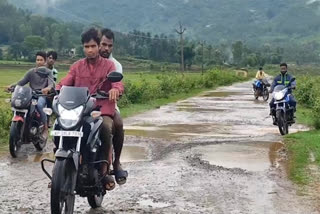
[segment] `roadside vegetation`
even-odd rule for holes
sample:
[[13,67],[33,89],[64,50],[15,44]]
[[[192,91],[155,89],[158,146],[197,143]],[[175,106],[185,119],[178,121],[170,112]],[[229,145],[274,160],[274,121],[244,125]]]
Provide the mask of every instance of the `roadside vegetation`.
[[311,130],[306,132],[299,132],[294,134],[288,135],[285,139],[289,157],[289,176],[292,181],[298,184],[306,185],[316,181],[317,177],[311,170],[310,167],[312,165],[319,169],[320,165],[320,94],[320,84],[319,86],[320,76],[313,76],[307,75],[305,76],[299,76],[298,81],[297,89],[295,93],[299,105],[297,109],[297,118],[298,122],[309,126]]

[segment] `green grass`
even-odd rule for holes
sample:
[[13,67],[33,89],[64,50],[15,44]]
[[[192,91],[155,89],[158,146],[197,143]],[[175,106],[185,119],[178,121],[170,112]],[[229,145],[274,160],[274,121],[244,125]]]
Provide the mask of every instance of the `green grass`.
[[311,127],[314,125],[314,121],[312,115],[312,110],[308,108],[306,108],[302,106],[298,105],[297,108],[298,109],[296,113],[297,121],[297,122],[308,126]]
[[[289,160],[288,167],[289,178],[295,183],[302,185],[306,185],[313,181],[313,175],[311,175],[308,167],[311,163],[310,156],[311,151],[315,158],[315,162],[313,163],[320,167],[320,130],[310,130],[312,131],[300,132],[292,134],[285,137],[286,147],[287,147]],[[300,106],[298,106],[297,115],[298,122],[306,125],[312,127],[313,123],[313,116],[311,110]]]
[[312,177],[308,169],[308,165],[311,164],[310,155],[311,151],[314,154],[315,160],[314,164],[320,166],[320,143],[319,145],[320,137],[320,130],[313,130],[305,132],[300,132],[293,134],[289,135],[285,138],[289,156],[289,176],[291,180],[298,184],[304,185],[308,184],[312,181]]

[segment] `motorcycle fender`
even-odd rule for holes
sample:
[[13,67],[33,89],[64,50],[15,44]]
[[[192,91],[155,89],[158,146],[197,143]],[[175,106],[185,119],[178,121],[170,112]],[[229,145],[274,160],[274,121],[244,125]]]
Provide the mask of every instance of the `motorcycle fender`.
[[100,129],[101,125],[102,125],[103,121],[102,117],[100,118],[96,121],[94,122],[96,123],[91,123],[92,125],[91,124],[91,129],[90,133],[88,137],[87,144],[91,144],[91,143],[95,138],[96,135]]
[[79,154],[76,153],[69,150],[68,151],[60,149],[58,149],[55,154],[56,159],[57,158],[72,159],[74,164],[75,170],[78,170],[79,160]]
[[19,121],[24,122],[24,118],[18,115],[15,115],[12,119],[12,121],[18,122]]

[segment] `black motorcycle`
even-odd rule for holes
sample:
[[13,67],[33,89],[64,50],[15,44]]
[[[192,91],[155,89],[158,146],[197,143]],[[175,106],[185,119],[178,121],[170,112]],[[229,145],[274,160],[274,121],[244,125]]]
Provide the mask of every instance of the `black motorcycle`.
[[[75,87],[63,86],[59,95],[54,98],[53,105],[53,111],[57,117],[54,127],[54,129],[51,133],[54,137],[55,144],[59,146],[55,154],[56,159],[55,162],[47,159],[41,160],[42,168],[45,173],[51,180],[51,213],[55,214],[66,213],[73,213],[75,198],[76,193],[82,197],[87,197],[88,202],[92,208],[100,207],[106,192],[102,181],[106,174],[100,174],[101,164],[110,164],[105,160],[101,160],[101,152],[100,148],[102,144],[100,137],[100,128],[103,122],[99,108],[95,104],[95,99],[108,99],[108,93],[98,90],[96,95],[91,96],[87,87]],[[106,79],[111,82],[117,82],[122,80],[122,74],[115,72],[111,72]],[[46,161],[53,162],[54,164],[52,178],[43,165]]]
[[10,100],[13,113],[13,116],[10,128],[9,147],[10,153],[13,158],[17,157],[20,150],[22,144],[26,144],[32,142],[37,150],[40,151],[45,147],[47,140],[41,137],[44,130],[44,126],[41,122],[40,115],[36,107],[39,96],[51,96],[49,95],[43,95],[41,91],[37,91],[33,90],[29,87],[16,86],[8,90],[11,92],[13,92]]
[[264,80],[255,80],[255,82],[253,84],[253,90],[255,99],[257,99],[261,96],[262,96],[264,101],[267,101],[269,98],[269,94],[268,87],[270,87],[270,85],[266,79],[262,79]]
[[295,123],[294,118],[294,107],[289,105],[289,95],[290,97],[289,91],[292,82],[296,80],[293,78],[287,86],[281,85],[277,85],[274,89],[272,94],[276,108],[272,111],[275,111],[275,114],[273,114],[273,118],[274,124],[278,126],[281,135],[284,135],[289,133],[289,126],[290,126]]

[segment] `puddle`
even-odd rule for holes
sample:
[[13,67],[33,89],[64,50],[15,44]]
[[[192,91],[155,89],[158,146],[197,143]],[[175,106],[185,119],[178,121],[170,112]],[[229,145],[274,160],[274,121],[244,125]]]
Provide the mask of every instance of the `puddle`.
[[239,95],[241,94],[242,96],[242,93],[238,92],[234,92],[220,91],[213,91],[211,92],[207,92],[201,95],[201,96],[206,97],[226,97],[235,95]]
[[[124,162],[143,161],[148,160],[148,153],[145,147],[139,146],[124,146],[122,152],[121,157],[121,161]],[[54,153],[45,153],[41,154],[37,154],[28,156],[27,161],[32,162],[39,162],[43,159],[45,158],[47,159],[54,160],[55,158]]]
[[222,112],[226,110],[227,109],[212,108],[208,108],[194,107],[190,106],[192,107],[180,107],[179,105],[178,111],[196,112]]
[[205,124],[169,124],[168,125],[148,127],[135,125],[136,126],[125,126],[125,134],[128,135],[147,137],[157,138],[170,139],[175,139],[180,138],[186,136],[207,136],[207,135],[211,136],[222,133],[223,134],[230,134],[231,126],[221,126],[221,124]]
[[127,162],[144,161],[149,160],[148,156],[148,152],[146,148],[141,146],[124,146],[122,151],[121,158],[121,162]]
[[227,168],[238,168],[243,169],[249,171],[254,171],[256,172],[268,170],[271,167],[277,167],[279,162],[278,151],[283,147],[283,143],[261,142],[260,143],[246,144],[222,144],[194,147],[195,153],[200,154],[202,159],[209,162],[210,164],[220,166]]

